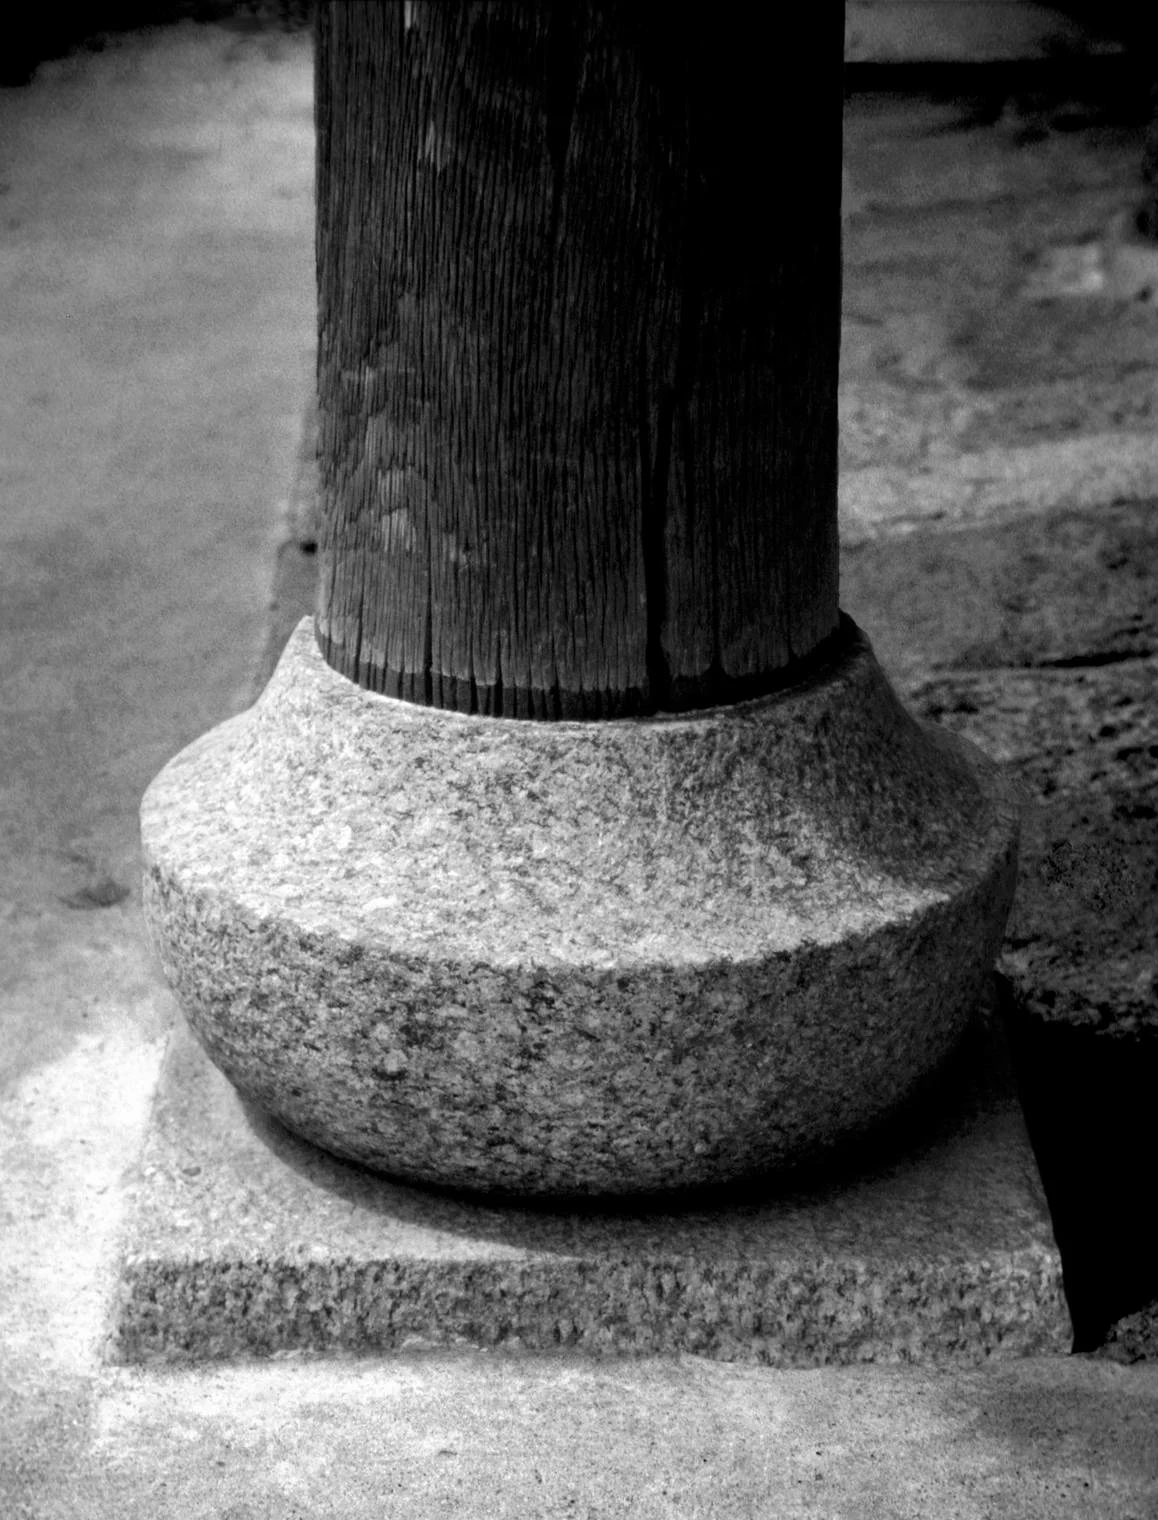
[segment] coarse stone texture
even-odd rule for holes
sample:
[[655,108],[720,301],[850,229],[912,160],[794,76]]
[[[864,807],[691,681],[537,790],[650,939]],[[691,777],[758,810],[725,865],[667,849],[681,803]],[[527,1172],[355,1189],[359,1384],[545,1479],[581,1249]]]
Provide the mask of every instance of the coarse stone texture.
[[1021,1005],[1023,1095],[1063,1259],[1077,1345],[1125,1360],[1158,1352],[1158,1282],[1151,1239],[1158,1133],[1153,1098],[1158,1076],[1158,518],[1152,499],[1080,514],[1064,511],[981,530],[962,526],[857,545],[842,557],[842,596],[852,614],[883,635],[873,643],[911,710],[961,732],[1006,766],[1028,801],[1023,813],[1018,886],[999,962]]
[[992,766],[963,740],[917,724],[898,704],[861,633],[846,619],[839,649],[803,683],[763,700],[676,718],[585,724],[493,720],[422,708],[364,691],[326,666],[303,619],[262,698],[175,757],[150,787],[142,806],[146,911],[165,972],[206,1050],[237,1086],[305,1138],[402,1179],[521,1193],[600,1194],[719,1183],[794,1162],[877,1120],[944,1059],[965,1027],[999,943],[1015,880],[1016,808]]
[[468,1346],[613,1355],[684,1353],[788,1367],[864,1361],[977,1362],[988,1357],[1068,1350],[1071,1333],[1061,1287],[1061,1266],[1016,1097],[996,999],[988,996],[955,1061],[869,1145],[783,1190],[763,1185],[647,1202],[495,1207],[472,1196],[400,1186],[303,1143],[239,1097],[180,1023],[173,1034],[132,1202],[109,1355],[119,1362],[218,1358],[287,1352],[398,1351]]
[[1035,521],[1015,520],[995,529],[949,528],[911,541],[881,540],[845,551],[841,569],[846,605],[874,629],[886,626],[890,607],[896,627],[877,643],[881,659],[910,709],[965,736],[1007,768],[1024,797],[1018,886],[999,963],[1028,1009],[1038,1017],[1130,1037],[1158,1033],[1158,600],[1158,514],[1152,501],[1119,503],[1091,515],[1057,511]]
[[999,962],[1030,1010],[1042,1018],[1128,1035],[1158,1032],[1158,982],[1155,975],[1158,933],[1158,657],[1128,655],[1104,666],[1053,669],[956,671],[933,678],[913,697],[919,712],[942,711],[944,720],[1006,762],[1030,802],[1023,819],[1022,871]]

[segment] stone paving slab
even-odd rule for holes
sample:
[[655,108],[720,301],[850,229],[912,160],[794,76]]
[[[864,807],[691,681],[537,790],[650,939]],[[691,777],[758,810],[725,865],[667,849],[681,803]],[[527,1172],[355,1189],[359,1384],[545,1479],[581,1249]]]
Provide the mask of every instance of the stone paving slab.
[[790,1367],[880,1360],[936,1363],[1069,1349],[1071,1334],[1061,1286],[1061,1267],[993,1007],[984,1012],[950,1070],[897,1125],[909,1137],[902,1146],[890,1132],[787,1191],[755,1186],[723,1196],[594,1209],[504,1207],[398,1185],[323,1154],[245,1105],[179,1021],[171,1039],[133,1200],[109,1354],[117,1362],[224,1358],[298,1351],[357,1352],[476,1346],[618,1355],[683,1352]]
[[1053,512],[1033,523],[1019,517],[997,526],[926,531],[909,540],[882,539],[847,550],[842,557],[842,603],[872,638],[878,657],[912,711],[966,736],[1007,769],[1024,796],[1018,889],[999,966],[1037,1017],[1152,1040],[1158,1029],[1158,609],[1158,509],[1150,500],[1117,503],[1090,513]]
[[850,0],[846,8],[845,59],[848,64],[993,63],[1097,53],[1113,46],[1089,31],[1090,19],[1083,16],[1083,26],[1055,6],[1012,0]]

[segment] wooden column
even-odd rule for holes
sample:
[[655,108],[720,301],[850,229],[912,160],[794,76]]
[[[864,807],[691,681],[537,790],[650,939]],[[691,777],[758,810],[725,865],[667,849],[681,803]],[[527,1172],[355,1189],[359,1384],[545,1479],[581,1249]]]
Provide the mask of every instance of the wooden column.
[[837,628],[836,465],[843,6],[737,6],[718,13],[634,2],[339,4],[320,4],[317,42],[319,382],[322,517],[318,642],[329,665],[367,688],[421,704],[510,717],[599,719],[725,703],[772,689]]

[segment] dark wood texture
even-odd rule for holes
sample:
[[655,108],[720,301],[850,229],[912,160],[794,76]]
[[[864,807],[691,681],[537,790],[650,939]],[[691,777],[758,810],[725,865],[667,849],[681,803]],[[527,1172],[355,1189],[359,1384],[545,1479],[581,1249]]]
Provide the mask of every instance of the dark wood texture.
[[837,628],[836,397],[839,334],[842,6],[739,6],[719,14],[640,3],[442,4],[323,4],[317,35],[319,383],[322,518],[318,637],[329,664],[366,687],[420,703],[519,717],[588,719],[712,705],[769,689]]

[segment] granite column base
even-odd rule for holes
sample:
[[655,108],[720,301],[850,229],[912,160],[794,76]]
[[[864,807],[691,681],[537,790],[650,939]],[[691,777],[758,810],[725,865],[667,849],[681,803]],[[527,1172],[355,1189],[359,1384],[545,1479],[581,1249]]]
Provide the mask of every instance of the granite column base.
[[367,692],[327,667],[304,620],[257,704],[187,747],[155,779],[142,802],[146,914],[163,969],[202,1047],[241,1093],[302,1138],[398,1181],[513,1196],[602,1197],[721,1186],[794,1168],[863,1138],[943,1066],[962,1037],[992,966],[1015,885],[1017,808],[996,768],[963,740],[915,721],[897,701],[861,632],[846,618],[830,658],[792,686],[752,702],[685,715],[585,724],[493,719],[419,707]]
[[998,1358],[1069,1352],[1073,1335],[1062,1287],[1062,1267],[1012,1080],[997,1000],[985,995],[953,1062],[863,1144],[786,1180],[574,1205],[515,1203],[397,1183],[329,1155],[294,1136],[235,1091],[179,1020],[167,1052],[146,1145],[130,1193],[122,1263],[107,1355],[120,1364],[201,1362],[260,1356],[463,1352],[610,1357],[692,1355],[782,1367],[879,1362],[961,1366]]

